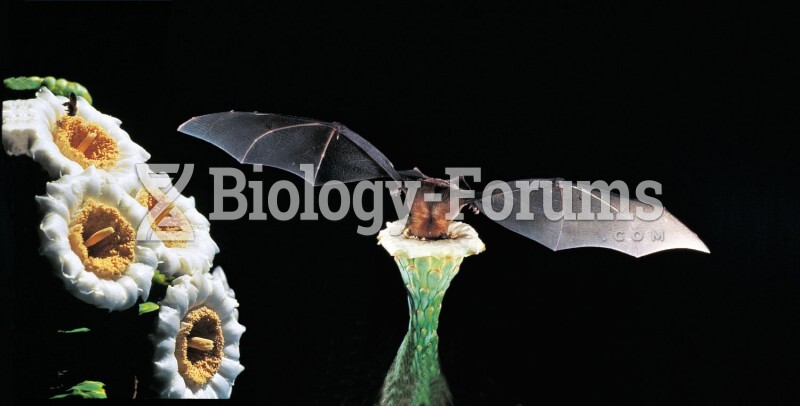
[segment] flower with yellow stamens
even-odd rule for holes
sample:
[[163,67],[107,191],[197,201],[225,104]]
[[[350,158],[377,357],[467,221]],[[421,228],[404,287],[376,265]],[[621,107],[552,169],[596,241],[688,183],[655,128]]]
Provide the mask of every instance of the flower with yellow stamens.
[[148,169],[140,174],[140,187],[134,195],[138,202],[148,208],[148,216],[153,234],[165,244],[156,250],[161,272],[171,276],[189,275],[195,272],[208,273],[219,248],[210,235],[210,221],[196,210],[194,198],[184,196],[178,193],[166,174],[156,174]]
[[244,368],[239,361],[239,341],[245,329],[238,321],[237,302],[221,268],[217,267],[212,273],[198,273],[178,277],[168,288],[165,298],[160,302],[159,319],[156,331],[151,337],[155,344],[155,376],[158,382],[158,394],[165,398],[229,398],[236,378]]
[[11,155],[28,155],[41,164],[53,180],[65,175],[73,175],[81,173],[86,168],[93,166],[113,176],[128,193],[138,186],[134,165],[146,161],[150,158],[150,154],[132,141],[127,133],[120,128],[121,121],[113,117],[100,113],[82,98],[77,98],[77,111],[75,115],[69,115],[63,104],[68,102],[67,98],[53,95],[48,89],[43,87],[37,93],[36,98],[23,100],[11,100],[3,102],[3,119],[2,140],[6,152]]
[[134,305],[139,297],[147,299],[157,261],[154,250],[161,246],[161,242],[142,242],[136,240],[136,229],[145,217],[147,209],[130,196],[109,177],[101,176],[95,168],[91,167],[79,175],[68,175],[57,181],[47,183],[47,195],[35,197],[44,213],[40,228],[41,252],[51,263],[69,291],[80,300],[108,310],[124,310]]

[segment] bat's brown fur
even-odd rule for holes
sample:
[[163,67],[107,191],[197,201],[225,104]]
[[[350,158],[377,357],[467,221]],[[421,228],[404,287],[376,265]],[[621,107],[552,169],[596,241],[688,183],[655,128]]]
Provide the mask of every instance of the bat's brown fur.
[[[405,233],[410,236],[421,239],[432,240],[449,238],[448,228],[458,211],[452,213],[448,216],[450,208],[450,191],[453,186],[448,182],[441,179],[429,178],[423,180],[414,197],[406,225]],[[438,193],[442,198],[438,201],[426,201],[425,194]]]

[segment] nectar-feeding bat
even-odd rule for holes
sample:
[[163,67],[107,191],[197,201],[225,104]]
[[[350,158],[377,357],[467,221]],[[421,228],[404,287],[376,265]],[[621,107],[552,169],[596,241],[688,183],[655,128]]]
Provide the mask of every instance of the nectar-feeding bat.
[[[637,257],[668,249],[683,248],[709,252],[704,243],[691,231],[665,210],[655,219],[615,216],[610,219],[584,219],[565,216],[550,219],[547,210],[563,213],[571,208],[571,213],[579,213],[587,208],[593,213],[608,212],[615,214],[646,212],[656,206],[616,194],[606,187],[588,187],[557,179],[532,179],[507,183],[487,195],[463,198],[457,184],[426,176],[419,169],[397,171],[386,156],[362,137],[341,124],[275,114],[230,111],[194,117],[181,125],[178,130],[216,145],[242,163],[270,166],[289,171],[303,178],[301,164],[313,164],[313,178],[307,180],[315,186],[331,181],[349,182],[383,178],[399,181],[419,181],[421,186],[413,198],[404,234],[410,237],[429,240],[448,238],[448,227],[460,210],[468,206],[476,212],[499,211],[510,202],[511,214],[505,217],[489,216],[505,227],[555,250],[579,247],[601,247],[613,249]],[[435,202],[425,198],[432,193],[440,197]],[[454,206],[459,210],[450,210],[451,199],[459,199]],[[514,215],[521,212],[532,214],[526,217]]]

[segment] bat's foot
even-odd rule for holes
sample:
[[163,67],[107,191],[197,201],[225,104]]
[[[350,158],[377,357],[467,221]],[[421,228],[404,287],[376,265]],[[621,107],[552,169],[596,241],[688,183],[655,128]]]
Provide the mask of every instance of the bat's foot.
[[474,202],[472,203],[467,204],[467,208],[473,212],[473,214],[480,214],[480,210],[477,205]]

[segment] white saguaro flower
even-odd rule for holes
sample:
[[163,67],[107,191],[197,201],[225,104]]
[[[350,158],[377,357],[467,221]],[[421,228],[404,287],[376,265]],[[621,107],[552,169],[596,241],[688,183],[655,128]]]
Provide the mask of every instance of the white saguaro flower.
[[189,275],[195,272],[208,273],[219,248],[210,235],[210,221],[195,208],[195,198],[181,195],[172,184],[167,174],[155,174],[145,164],[141,164],[139,174],[139,187],[133,194],[138,202],[148,208],[148,217],[151,228],[144,238],[152,238],[153,234],[165,244],[155,249],[159,262],[159,271],[171,276]]
[[45,215],[40,225],[41,252],[51,263],[68,291],[81,300],[107,310],[124,310],[134,305],[138,297],[147,299],[157,261],[154,249],[161,244],[157,242],[138,242],[135,237],[135,230],[147,214],[147,210],[108,177],[99,175],[98,170],[91,167],[79,175],[68,175],[57,181],[47,183],[47,195],[35,197]]
[[85,169],[92,165],[116,178],[122,188],[129,192],[138,185],[134,164],[147,161],[150,157],[149,153],[131,140],[129,135],[120,127],[121,121],[116,118],[101,113],[82,98],[77,98],[77,110],[75,115],[68,114],[64,105],[69,99],[53,95],[47,88],[43,87],[37,92],[36,98],[21,100],[3,101],[3,118],[2,139],[5,150],[10,155],[28,155],[41,164],[53,180],[65,175],[73,175],[81,173]]
[[406,219],[386,223],[386,228],[379,232],[378,237],[379,243],[394,257],[412,258],[427,257],[464,257],[480,253],[485,250],[485,246],[474,229],[466,223],[453,221],[449,226],[448,233],[452,238],[425,241],[418,239],[406,237],[403,232],[406,225]]
[[236,378],[244,368],[239,361],[239,341],[245,329],[238,321],[237,302],[221,268],[217,267],[212,273],[198,273],[178,277],[167,290],[166,296],[160,303],[158,326],[151,337],[155,345],[155,377],[158,382],[158,394],[165,398],[229,398]]

